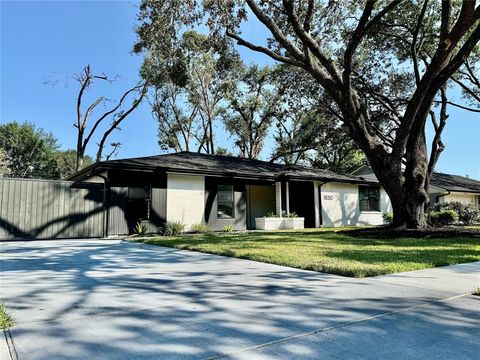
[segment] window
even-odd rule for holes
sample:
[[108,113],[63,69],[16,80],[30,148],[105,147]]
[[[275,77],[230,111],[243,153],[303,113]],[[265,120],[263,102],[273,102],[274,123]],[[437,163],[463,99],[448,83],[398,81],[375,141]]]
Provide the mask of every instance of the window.
[[234,218],[234,194],[232,185],[219,185],[217,195],[217,217],[220,219],[229,219]]
[[128,209],[129,217],[134,221],[146,220],[150,218],[150,187],[129,187],[128,190]]
[[360,211],[380,211],[380,191],[379,187],[369,187],[359,186],[359,197]]

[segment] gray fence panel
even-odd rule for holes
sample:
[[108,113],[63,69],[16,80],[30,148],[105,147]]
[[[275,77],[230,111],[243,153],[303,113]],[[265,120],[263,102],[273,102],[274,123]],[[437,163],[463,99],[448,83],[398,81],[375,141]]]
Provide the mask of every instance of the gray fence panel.
[[99,237],[103,235],[104,218],[103,203],[103,184],[96,184],[78,183],[66,181],[59,181],[3,178],[0,182],[0,239],[19,238],[56,238],[79,237]]
[[129,233],[128,222],[126,216],[126,211],[128,204],[128,187],[110,187],[110,194],[108,216],[108,235],[124,235]]

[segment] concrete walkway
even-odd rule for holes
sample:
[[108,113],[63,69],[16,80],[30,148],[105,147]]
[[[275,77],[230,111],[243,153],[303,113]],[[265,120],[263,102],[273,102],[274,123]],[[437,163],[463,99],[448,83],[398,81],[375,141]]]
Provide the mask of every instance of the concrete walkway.
[[117,241],[91,240],[64,240],[60,241],[14,242],[0,243],[1,296],[17,324],[10,331],[16,355],[20,359],[294,359],[475,359],[480,351],[480,297],[464,295],[480,285],[480,262],[365,279],[355,279],[230,258]]

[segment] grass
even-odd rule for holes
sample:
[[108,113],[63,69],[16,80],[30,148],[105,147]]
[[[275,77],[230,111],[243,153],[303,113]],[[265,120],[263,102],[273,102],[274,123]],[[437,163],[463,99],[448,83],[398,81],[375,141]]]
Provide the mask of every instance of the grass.
[[355,236],[339,233],[337,229],[312,229],[297,231],[227,233],[213,233],[174,237],[163,237],[138,240],[145,243],[240,258],[310,270],[360,278],[469,262],[480,261],[480,237],[430,238],[403,238],[381,239]]
[[4,303],[0,303],[0,329],[5,330],[6,330],[13,326],[14,324],[13,320],[10,314],[7,313]]

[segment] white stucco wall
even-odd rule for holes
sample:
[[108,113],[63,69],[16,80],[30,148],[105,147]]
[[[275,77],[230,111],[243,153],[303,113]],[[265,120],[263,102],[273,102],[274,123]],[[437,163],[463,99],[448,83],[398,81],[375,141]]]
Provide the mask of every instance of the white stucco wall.
[[205,180],[204,176],[198,176],[171,174],[168,174],[167,181],[167,194],[166,215],[167,221],[179,221],[187,225],[187,230],[194,224],[204,223],[205,195]]
[[321,198],[322,226],[329,227],[334,226],[379,225],[383,224],[383,220],[382,216],[383,212],[391,211],[391,206],[389,198],[383,189],[380,190],[380,207],[381,211],[364,212],[360,212],[359,203],[358,185],[341,183],[328,183],[321,186]]
[[440,197],[439,200],[440,203],[451,202],[460,202],[466,204],[471,204],[476,205],[477,203],[476,195],[471,193],[453,192],[450,193],[450,194]]

